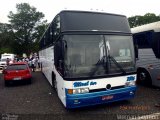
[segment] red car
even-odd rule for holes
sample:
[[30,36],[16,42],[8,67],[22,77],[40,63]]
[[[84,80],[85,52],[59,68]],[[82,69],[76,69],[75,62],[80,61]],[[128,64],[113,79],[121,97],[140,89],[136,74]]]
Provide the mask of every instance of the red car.
[[29,82],[27,83],[31,83],[31,80],[32,76],[31,71],[27,63],[25,62],[15,62],[17,63],[13,63],[7,66],[7,67],[4,71],[3,69],[4,78],[5,86],[6,86],[11,82],[15,81],[19,81],[23,80]]

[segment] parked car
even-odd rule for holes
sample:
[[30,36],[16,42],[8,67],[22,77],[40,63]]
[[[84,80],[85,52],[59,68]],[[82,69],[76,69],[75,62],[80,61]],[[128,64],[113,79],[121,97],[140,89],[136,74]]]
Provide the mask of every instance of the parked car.
[[20,80],[27,81],[29,83],[31,83],[31,80],[32,76],[31,71],[27,63],[25,62],[16,62],[14,63],[13,63],[7,66],[6,69],[3,70],[4,78],[4,80],[5,86],[9,85],[10,82],[17,81],[22,81]]

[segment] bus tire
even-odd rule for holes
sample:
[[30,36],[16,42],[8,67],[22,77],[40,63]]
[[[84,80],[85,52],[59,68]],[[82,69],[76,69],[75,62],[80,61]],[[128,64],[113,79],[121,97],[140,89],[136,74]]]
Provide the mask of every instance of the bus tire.
[[54,73],[52,71],[52,86],[57,92],[57,86],[56,77]]
[[139,84],[147,86],[152,86],[152,82],[151,77],[148,71],[144,69],[141,69],[137,70],[137,84]]

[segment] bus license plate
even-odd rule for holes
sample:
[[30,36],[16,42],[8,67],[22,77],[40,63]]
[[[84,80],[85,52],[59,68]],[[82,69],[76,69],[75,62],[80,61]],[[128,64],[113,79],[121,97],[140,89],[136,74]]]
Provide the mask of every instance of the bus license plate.
[[21,80],[21,77],[15,77],[17,78],[13,78],[13,80]]
[[113,99],[113,95],[109,96],[102,96],[102,100],[108,100]]

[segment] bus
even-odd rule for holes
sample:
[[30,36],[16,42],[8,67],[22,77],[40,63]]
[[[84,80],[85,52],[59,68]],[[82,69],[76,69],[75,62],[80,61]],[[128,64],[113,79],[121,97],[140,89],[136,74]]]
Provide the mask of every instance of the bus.
[[15,54],[9,53],[3,53],[2,55],[1,53],[0,65],[0,69],[4,69],[7,65],[6,61],[8,57],[9,60],[9,63],[13,63],[15,58]]
[[123,100],[128,100],[134,98],[136,90],[136,84],[135,86],[136,77],[135,54],[134,46],[131,31],[126,17],[122,15],[111,14],[107,13],[86,11],[64,10],[57,14],[46,30],[41,38],[40,43],[39,59],[40,58],[41,69],[43,73],[51,85],[57,92],[58,96],[63,104],[67,108],[76,108],[106,103]]
[[138,48],[138,54],[136,63],[137,67],[137,83],[148,86],[155,86],[160,87],[160,21],[152,23],[148,24],[147,24],[133,28],[131,30],[133,34],[134,43]]

